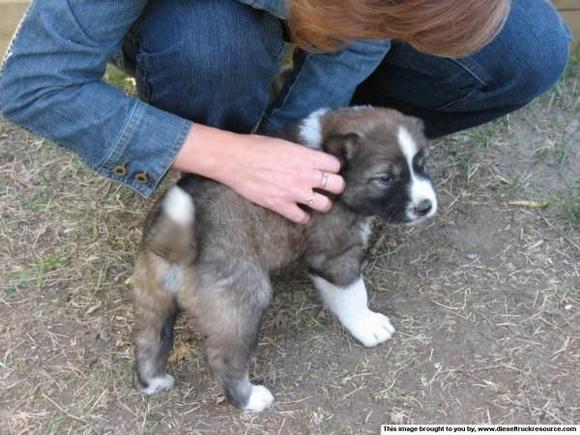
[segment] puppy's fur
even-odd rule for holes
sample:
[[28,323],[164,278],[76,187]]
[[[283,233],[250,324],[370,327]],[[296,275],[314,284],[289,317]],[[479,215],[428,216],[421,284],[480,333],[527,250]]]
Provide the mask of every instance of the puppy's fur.
[[297,126],[295,140],[337,156],[342,162],[341,174],[347,183],[344,193],[334,199],[334,206],[328,214],[314,213],[308,225],[295,225],[274,213],[252,204],[223,185],[201,177],[187,176],[169,190],[148,216],[134,274],[136,314],[136,356],[135,379],[148,395],[173,385],[173,378],[165,372],[165,366],[172,343],[173,326],[178,310],[183,310],[195,319],[205,338],[206,360],[214,377],[231,403],[247,410],[261,411],[273,402],[273,395],[264,387],[251,384],[248,377],[250,359],[256,346],[261,320],[271,299],[269,274],[273,271],[301,263],[307,266],[323,302],[349,332],[365,346],[374,346],[390,338],[394,330],[386,316],[369,310],[361,270],[372,217],[378,217],[390,222],[411,224],[432,216],[437,207],[434,190],[424,166],[428,150],[420,121],[392,110],[365,107],[316,112]]

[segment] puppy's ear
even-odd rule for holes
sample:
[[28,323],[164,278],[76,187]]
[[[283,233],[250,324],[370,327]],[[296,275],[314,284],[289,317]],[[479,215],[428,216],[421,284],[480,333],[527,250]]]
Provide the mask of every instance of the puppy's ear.
[[347,162],[352,159],[356,151],[359,142],[361,138],[357,133],[349,133],[347,134],[338,134],[330,135],[324,142],[322,146],[322,150],[337,157],[341,163],[342,168]]

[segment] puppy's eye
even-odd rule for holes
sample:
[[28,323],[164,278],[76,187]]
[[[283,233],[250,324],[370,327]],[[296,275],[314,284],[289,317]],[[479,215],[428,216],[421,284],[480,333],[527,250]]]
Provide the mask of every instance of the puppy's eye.
[[417,170],[422,171],[424,171],[426,167],[427,163],[426,159],[421,159],[417,162],[416,167],[417,165]]
[[384,185],[388,185],[392,183],[393,179],[391,176],[387,175],[383,175],[377,179],[380,183]]

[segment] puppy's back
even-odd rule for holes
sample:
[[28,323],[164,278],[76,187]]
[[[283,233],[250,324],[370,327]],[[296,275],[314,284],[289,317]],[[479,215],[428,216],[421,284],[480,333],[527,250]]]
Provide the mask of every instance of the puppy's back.
[[227,187],[203,177],[187,175],[180,179],[177,185],[170,188],[157,205],[153,207],[148,217],[143,239],[144,248],[171,262],[195,261],[200,264],[232,261],[233,257],[257,262],[267,271],[279,269],[289,265],[299,259],[306,246],[306,226],[294,224],[275,213],[252,203]]

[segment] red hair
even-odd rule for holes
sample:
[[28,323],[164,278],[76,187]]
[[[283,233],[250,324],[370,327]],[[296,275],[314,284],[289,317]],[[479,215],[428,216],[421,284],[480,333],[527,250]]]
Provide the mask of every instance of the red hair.
[[467,55],[481,48],[489,42],[499,33],[507,18],[512,0],[289,0],[289,26],[294,42],[302,48],[311,51],[330,51],[337,50],[350,41],[364,39],[397,39],[408,43],[419,51],[430,54],[449,57],[458,57]]

